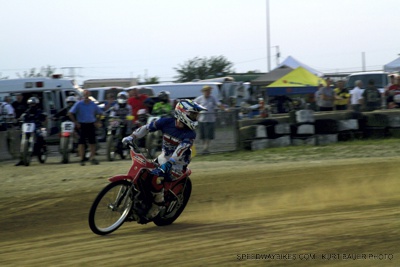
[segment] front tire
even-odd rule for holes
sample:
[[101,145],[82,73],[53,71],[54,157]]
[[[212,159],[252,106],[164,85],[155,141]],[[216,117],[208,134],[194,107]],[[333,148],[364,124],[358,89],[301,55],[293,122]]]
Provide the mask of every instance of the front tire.
[[29,152],[30,144],[29,140],[26,139],[21,145],[22,147],[21,152],[22,150],[22,161],[25,166],[29,166],[31,161],[31,157],[32,157],[30,150]]
[[90,210],[88,220],[90,228],[95,234],[104,235],[111,233],[118,229],[125,221],[132,207],[131,183],[125,180],[121,180],[109,184],[100,192],[94,201]]
[[62,156],[62,163],[66,164],[69,163],[69,158],[70,154],[69,147],[69,138],[61,138],[60,143],[61,152]]
[[162,214],[160,214],[152,220],[158,226],[164,226],[172,224],[181,214],[185,208],[190,198],[191,193],[192,189],[192,183],[189,177],[176,184],[172,190],[176,193],[177,198],[170,192],[171,199],[165,201],[170,202],[166,206],[166,211]]
[[115,157],[115,153],[114,136],[112,135],[108,135],[106,141],[106,150],[107,160],[110,161],[114,161]]

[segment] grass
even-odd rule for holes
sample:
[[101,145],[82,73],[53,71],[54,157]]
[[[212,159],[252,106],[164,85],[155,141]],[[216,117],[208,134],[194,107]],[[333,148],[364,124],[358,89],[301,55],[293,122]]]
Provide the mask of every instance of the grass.
[[390,139],[372,140],[361,140],[344,142],[340,142],[323,146],[313,146],[309,145],[297,146],[292,146],[277,148],[268,148],[263,150],[251,151],[244,151],[246,150],[201,156],[203,155],[196,156],[195,161],[221,161],[230,160],[253,161],[260,161],[272,163],[280,162],[312,160],[331,159],[359,158],[382,157],[393,157],[400,156],[400,139],[388,138]]

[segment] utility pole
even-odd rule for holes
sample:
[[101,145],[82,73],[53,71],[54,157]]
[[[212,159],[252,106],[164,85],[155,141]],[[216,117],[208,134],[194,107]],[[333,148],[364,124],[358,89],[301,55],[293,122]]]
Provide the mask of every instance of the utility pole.
[[269,12],[269,0],[266,0],[266,30],[267,48],[267,69],[269,73],[271,69],[271,58],[270,53],[271,55],[270,48],[271,50],[270,41],[270,30],[269,19],[270,21]]

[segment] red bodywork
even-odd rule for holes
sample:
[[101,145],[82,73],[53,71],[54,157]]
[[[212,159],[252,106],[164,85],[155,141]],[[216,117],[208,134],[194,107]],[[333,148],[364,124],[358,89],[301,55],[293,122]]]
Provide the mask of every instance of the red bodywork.
[[[135,182],[139,177],[143,170],[151,170],[157,167],[155,163],[149,160],[141,153],[137,153],[131,149],[130,153],[132,160],[132,165],[130,169],[126,175],[117,175],[107,179],[111,182],[122,180],[130,180]],[[185,173],[178,177],[176,173],[172,172],[171,173],[172,176],[175,176],[175,180],[171,182],[165,182],[164,187],[165,191],[167,191],[174,187],[178,182],[191,174],[191,170],[187,168]],[[174,188],[173,190],[176,194],[182,188]]]

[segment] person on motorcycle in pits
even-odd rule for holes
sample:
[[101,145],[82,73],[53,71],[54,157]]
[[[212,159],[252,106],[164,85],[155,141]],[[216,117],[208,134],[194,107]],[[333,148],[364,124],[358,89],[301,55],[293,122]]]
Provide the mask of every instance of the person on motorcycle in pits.
[[127,133],[127,129],[132,126],[131,125],[132,121],[128,120],[127,117],[132,115],[132,107],[127,104],[128,97],[129,98],[127,93],[125,92],[119,92],[117,96],[117,103],[112,106],[107,112],[108,113],[109,111],[110,117],[117,117],[124,123],[125,127],[123,134],[125,135]]
[[[40,101],[37,97],[30,97],[27,102],[28,106],[29,106],[27,110],[23,113],[19,119],[21,121],[26,123],[30,122],[30,123],[34,122],[35,123],[36,131],[45,126],[47,121],[47,113],[43,112],[39,105]],[[46,150],[46,141],[45,141],[43,136],[41,135],[37,135],[37,143],[43,143]],[[14,166],[19,166],[24,165],[22,159]]]
[[[158,215],[164,202],[164,193],[163,180],[169,181],[174,180],[174,176],[178,177],[184,173],[191,160],[191,148],[196,137],[195,127],[197,126],[197,119],[201,111],[206,111],[207,109],[193,101],[187,99],[183,99],[178,101],[174,111],[174,117],[164,117],[143,126],[133,132],[130,136],[123,138],[122,142],[126,144],[143,137],[150,132],[160,130],[163,134],[162,152],[155,161],[161,166],[151,171],[152,176],[148,176],[151,187],[151,192],[153,196],[153,203],[146,215],[147,219],[152,219]],[[171,176],[171,171],[175,173]]]
[[170,103],[169,92],[167,91],[161,91],[157,96],[159,102],[155,103],[152,110],[152,114],[155,115],[170,115],[172,110],[172,106]]

